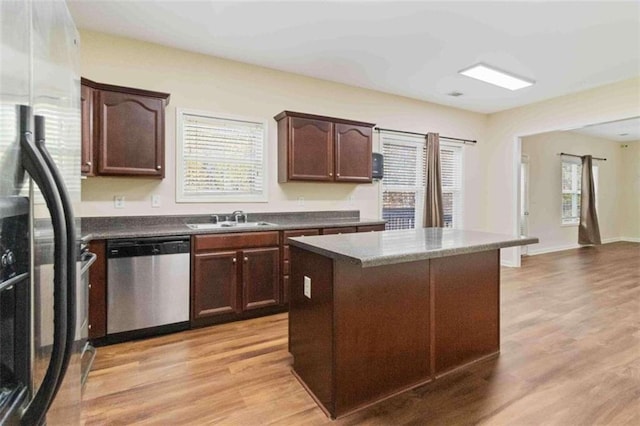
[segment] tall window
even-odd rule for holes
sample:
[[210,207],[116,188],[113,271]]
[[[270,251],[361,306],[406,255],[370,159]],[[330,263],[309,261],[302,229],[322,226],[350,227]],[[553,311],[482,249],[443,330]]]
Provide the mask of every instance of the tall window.
[[222,117],[212,114],[179,110],[177,114],[178,133],[177,160],[177,202],[267,202],[265,168],[265,149],[267,126],[266,121],[237,118]]
[[[563,225],[575,225],[579,224],[581,195],[581,173],[582,167],[580,159],[562,159],[562,209],[561,216]],[[597,165],[593,165],[593,171],[594,183],[596,194],[597,194],[598,169]]]
[[[387,221],[386,229],[406,229],[422,227],[424,212],[426,148],[426,142],[424,138],[389,133],[381,134],[384,159],[383,197],[382,208],[383,219]],[[462,224],[462,146],[440,142],[441,172],[445,227],[453,227],[460,228]]]

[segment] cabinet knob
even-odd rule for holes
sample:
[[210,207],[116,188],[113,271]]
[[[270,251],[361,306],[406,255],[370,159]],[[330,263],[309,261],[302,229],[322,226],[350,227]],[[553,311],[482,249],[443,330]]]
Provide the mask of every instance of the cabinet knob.
[[92,286],[89,282],[88,287],[89,290],[90,288],[91,290]]
[[87,165],[85,166],[91,167],[92,163],[92,162],[89,161],[85,163]]
[[338,177],[341,175],[338,173],[335,175]]
[[247,262],[248,261],[248,257],[244,257],[244,262]]
[[92,326],[90,323],[88,326],[89,331],[90,329],[91,331]]
[[232,261],[234,263],[236,263],[237,259],[236,261],[236,258],[233,258]]
[[333,172],[332,174],[330,171],[329,176],[333,176]]
[[156,168],[157,170],[161,170],[162,169],[161,165],[157,165]]

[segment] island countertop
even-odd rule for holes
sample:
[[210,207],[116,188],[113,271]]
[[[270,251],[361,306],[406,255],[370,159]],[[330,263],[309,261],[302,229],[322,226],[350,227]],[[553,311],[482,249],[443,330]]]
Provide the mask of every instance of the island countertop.
[[408,230],[396,230],[355,234],[346,234],[319,236],[311,236],[292,238],[288,240],[290,245],[297,246],[336,260],[345,260],[366,267],[379,266],[483,251],[539,243],[538,238],[489,233],[476,231],[469,231],[447,228],[421,228]]

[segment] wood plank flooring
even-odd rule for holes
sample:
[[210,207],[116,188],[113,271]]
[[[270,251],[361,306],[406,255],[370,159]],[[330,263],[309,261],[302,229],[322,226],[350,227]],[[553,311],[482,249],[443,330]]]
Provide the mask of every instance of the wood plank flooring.
[[291,358],[287,351],[287,314],[282,314],[100,348],[85,391],[82,419],[85,425],[208,425],[254,425],[277,424],[287,425],[356,424],[379,425],[640,425],[640,244],[622,242],[524,258],[521,269],[502,268],[501,303],[501,354],[499,358],[476,365],[471,369],[421,387],[334,422],[325,416],[290,372]]

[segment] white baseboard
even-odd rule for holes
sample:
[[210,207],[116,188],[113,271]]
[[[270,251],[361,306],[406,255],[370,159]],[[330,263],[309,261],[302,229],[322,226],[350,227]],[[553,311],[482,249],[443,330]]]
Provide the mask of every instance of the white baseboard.
[[547,247],[539,249],[534,249],[530,246],[527,254],[531,256],[549,253],[554,252],[567,250],[579,248],[581,246],[576,243],[575,244],[571,244],[559,246],[555,246]]
[[620,241],[633,242],[640,243],[640,237],[622,237],[621,236]]
[[501,266],[510,267],[517,267],[515,263],[515,262],[507,260],[501,260],[500,264]]
[[[530,246],[527,254],[531,256],[573,249],[579,248],[582,246],[576,243],[565,245],[548,247],[536,250],[531,247]],[[630,237],[614,237],[610,238],[602,239],[602,244],[605,244],[623,241],[634,242],[640,242],[640,238]]]

